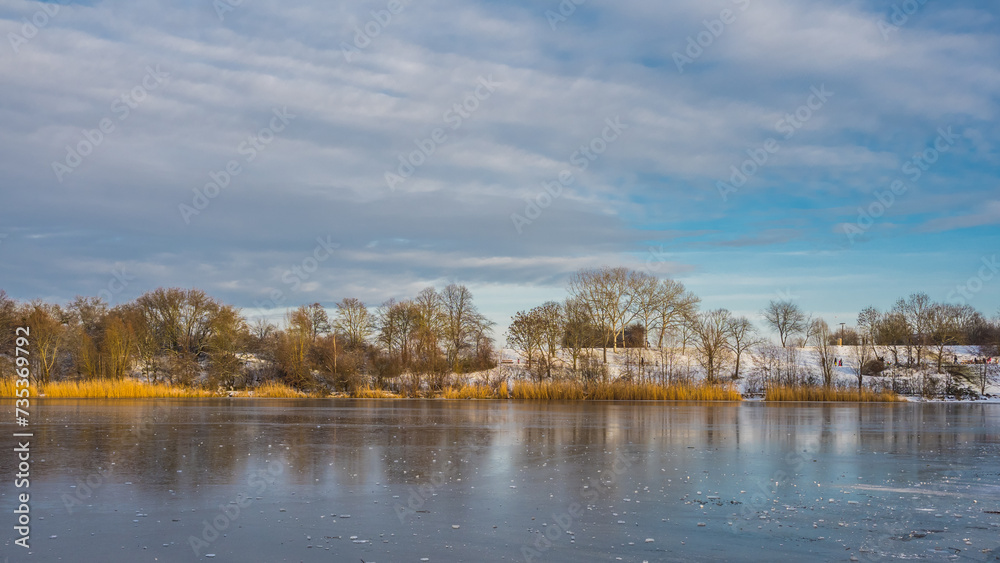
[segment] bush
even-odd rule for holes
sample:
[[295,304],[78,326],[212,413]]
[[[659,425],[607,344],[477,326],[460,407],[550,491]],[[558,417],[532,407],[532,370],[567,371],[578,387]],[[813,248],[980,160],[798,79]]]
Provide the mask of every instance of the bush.
[[883,359],[872,359],[865,363],[862,369],[862,375],[871,376],[878,376],[887,368]]
[[608,376],[607,366],[600,360],[588,356],[580,359],[580,371],[582,376],[585,381],[605,381]]

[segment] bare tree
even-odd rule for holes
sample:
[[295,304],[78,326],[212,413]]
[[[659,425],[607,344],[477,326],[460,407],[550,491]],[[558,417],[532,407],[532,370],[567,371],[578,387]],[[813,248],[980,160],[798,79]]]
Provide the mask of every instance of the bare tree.
[[532,368],[534,358],[541,355],[544,344],[545,336],[544,322],[536,310],[532,310],[527,312],[519,311],[512,318],[506,337],[508,345],[525,357],[528,370]]
[[812,332],[820,362],[820,366],[825,387],[831,387],[833,382],[835,356],[834,356],[831,344],[831,332],[828,324],[822,319],[814,319]]
[[694,346],[699,354],[699,361],[706,372],[706,378],[709,383],[715,383],[718,378],[728,354],[732,347],[730,342],[731,314],[727,309],[716,309],[697,316],[690,324],[694,337]]
[[1000,350],[995,343],[990,342],[978,346],[977,352],[981,357],[977,362],[977,377],[980,388],[980,394],[985,396],[987,387],[991,381],[995,381],[1000,370],[1000,364],[992,363],[991,358],[1000,355]]
[[377,313],[378,340],[384,346],[390,357],[398,358],[400,366],[404,368],[409,365],[409,354],[411,342],[418,327],[419,314],[416,305],[410,301],[397,302],[391,298],[380,306]]
[[564,333],[564,318],[562,308],[559,303],[549,301],[531,311],[537,316],[541,324],[544,353],[544,359],[547,376],[551,378],[551,370]]
[[108,305],[104,300],[99,297],[86,297],[78,295],[67,307],[70,312],[73,313],[87,335],[93,339],[97,339],[100,335],[105,316],[108,314]]
[[397,345],[399,341],[399,329],[398,325],[395,321],[394,314],[397,304],[394,298],[390,298],[381,304],[376,310],[374,316],[374,322],[377,333],[376,340],[383,347],[390,359],[394,358],[399,356]]
[[220,309],[220,304],[201,290],[197,289],[158,288],[140,296],[135,303],[142,312],[147,330],[151,331],[151,337],[155,341],[156,355],[165,355],[171,367],[166,372],[172,381],[176,375],[187,380],[197,373],[199,367],[197,363],[198,357],[206,352],[209,345],[214,319]]
[[579,298],[567,298],[563,306],[564,327],[563,346],[569,352],[572,359],[574,373],[578,372],[578,361],[582,355],[584,350],[594,345],[597,340],[588,307]]
[[867,341],[867,337],[861,335],[859,343],[851,348],[851,360],[850,358],[851,367],[855,374],[858,384],[858,391],[861,392],[863,387],[863,378],[870,362],[873,358],[870,345]]
[[814,323],[815,320],[811,314],[807,314],[803,320],[803,329],[801,333],[801,346],[806,346],[814,339],[814,330],[817,328]]
[[262,318],[255,320],[251,325],[249,329],[252,336],[255,340],[263,341],[275,333],[277,329],[274,324]]
[[492,368],[496,366],[498,359],[494,344],[493,338],[490,336],[493,330],[494,322],[489,320],[484,315],[478,315],[473,330],[474,352],[476,365],[476,369]]
[[946,347],[963,343],[967,326],[977,313],[970,305],[961,305],[936,303],[929,306],[927,310],[927,334],[928,340],[934,347],[935,352],[937,372],[942,374],[942,366]]
[[660,282],[657,290],[656,311],[656,327],[659,331],[658,348],[663,349],[665,335],[686,325],[697,313],[699,298],[687,291],[682,283],[668,278]]
[[[760,391],[784,384],[782,377],[782,367],[781,367],[786,350],[768,340],[762,340],[759,345],[752,351],[755,359],[755,366],[754,371],[755,377],[760,379],[756,382]],[[752,382],[748,381],[748,387]]]
[[27,312],[24,324],[30,328],[31,345],[35,348],[30,351],[36,383],[44,384],[50,381],[55,372],[56,362],[61,351],[64,347],[67,335],[66,327],[61,320],[64,314],[59,306],[46,304],[39,300],[35,300],[27,308]]
[[[5,354],[9,354],[14,348],[15,338],[15,330],[19,326],[20,320],[18,312],[18,305],[16,301],[8,296],[4,290],[0,288],[0,350],[3,350]],[[13,358],[0,355],[0,378],[5,379],[13,377],[15,365]]]
[[794,335],[801,333],[805,330],[805,326],[806,316],[796,304],[789,300],[779,301],[772,300],[763,312],[764,318],[768,324],[778,332],[782,347],[786,347],[787,339]]
[[477,336],[484,333],[493,324],[477,311],[472,294],[464,285],[449,284],[442,292],[440,297],[446,353],[453,372],[459,372],[459,359],[463,351],[474,348],[477,343]]
[[18,305],[16,301],[8,296],[4,290],[0,288],[0,349],[7,353],[14,348],[12,344],[15,338],[15,329],[20,321],[18,317]]
[[[345,336],[348,346],[352,348],[358,348],[364,345],[370,336],[373,329],[373,320],[366,305],[356,298],[345,298],[336,304],[337,310],[337,317],[335,323],[335,328]],[[315,330],[310,326],[310,334],[314,334]],[[312,316],[310,314],[310,323]]]
[[906,367],[912,367],[914,362],[914,335],[915,331],[910,321],[909,315],[907,313],[907,302],[903,299],[898,299],[893,306],[887,315],[893,324],[899,324],[896,328],[899,332],[898,339],[906,352]]
[[413,336],[414,344],[412,348],[413,352],[416,356],[417,371],[434,372],[440,371],[442,361],[441,352],[438,344],[441,339],[443,322],[440,297],[433,287],[427,287],[420,292],[413,302],[415,317],[415,327]]
[[569,290],[572,297],[578,300],[586,306],[593,321],[603,332],[602,342],[603,362],[607,364],[607,344],[609,340],[614,340],[616,333],[617,312],[620,302],[618,290],[615,286],[614,278],[609,267],[599,269],[581,270],[573,278],[570,283]]
[[633,308],[636,318],[642,322],[644,340],[641,347],[647,348],[650,331],[655,325],[659,313],[662,296],[659,290],[660,282],[656,277],[643,273],[634,273],[630,278],[630,286],[629,291],[634,294]]
[[734,356],[734,364],[733,379],[739,379],[740,375],[741,361],[743,354],[760,343],[760,339],[757,334],[757,329],[749,319],[743,315],[739,317],[731,317],[727,329],[729,344]]
[[279,335],[275,353],[277,365],[287,384],[297,387],[310,386],[313,382],[311,367],[308,359],[313,343],[312,317],[307,307],[303,306],[288,313],[285,318],[286,328]]
[[882,315],[876,307],[868,306],[861,311],[858,315],[857,322],[858,331],[869,343],[872,347],[873,352],[877,357],[878,353],[875,347],[877,343],[876,340],[877,329],[882,318]]
[[617,352],[618,338],[620,334],[624,344],[624,335],[626,328],[638,318],[641,310],[639,305],[642,294],[648,291],[657,284],[656,278],[645,272],[637,271],[622,267],[608,269],[612,290],[615,296],[613,347]]
[[916,353],[916,365],[919,369],[922,364],[923,350],[927,340],[928,325],[929,319],[929,310],[932,304],[927,294],[923,293],[911,294],[908,300],[900,300],[896,306],[905,316],[910,332],[909,340]]
[[237,309],[229,305],[222,305],[213,319],[213,325],[208,344],[208,351],[210,374],[213,379],[226,386],[234,387],[241,376],[242,363],[238,355],[243,349],[249,333],[245,320]]
[[328,315],[324,307],[320,303],[316,302],[307,307],[311,319],[312,335],[312,339],[314,342],[318,336],[332,332],[332,327]]
[[909,346],[910,336],[908,325],[904,314],[900,311],[894,309],[883,314],[875,328],[875,340],[883,346],[887,346],[893,357],[893,365],[897,367],[900,363],[900,346]]
[[135,358],[138,360],[140,372],[147,382],[154,382],[157,374],[156,357],[160,349],[155,332],[150,326],[142,307],[134,302],[117,307],[133,333]]
[[337,334],[331,333],[319,336],[313,342],[309,351],[308,360],[313,367],[318,370],[325,383],[336,390],[350,391],[352,387],[351,383],[356,382],[342,376],[338,368],[338,358],[339,352],[337,344]]

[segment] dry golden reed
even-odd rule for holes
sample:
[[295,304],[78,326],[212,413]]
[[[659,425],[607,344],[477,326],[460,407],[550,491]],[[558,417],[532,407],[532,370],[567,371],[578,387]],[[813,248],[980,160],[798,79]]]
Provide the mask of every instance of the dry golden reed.
[[[605,383],[587,383],[555,380],[538,383],[521,381],[514,383],[509,398],[527,400],[643,400],[666,401],[739,401],[743,398],[734,387],[717,385],[664,385],[652,383],[631,383],[620,381]],[[30,397],[135,399],[140,398],[193,398],[218,396],[216,392],[200,389],[148,383],[129,379],[120,380],[65,381],[46,384],[39,388],[31,386]],[[803,401],[812,402],[897,402],[905,400],[891,391],[875,392],[871,390],[842,389],[813,386],[798,387],[772,387],[766,391],[764,401],[779,402]],[[446,388],[436,396],[446,399],[489,399],[508,398],[506,386],[498,392],[488,386],[475,384]],[[282,398],[304,398],[312,396],[280,382],[268,382],[253,390],[234,392],[237,397]],[[402,398],[398,394],[378,388],[363,387],[350,392],[349,397],[369,399]],[[0,398],[15,398],[18,390],[14,379],[2,379],[0,383]]]
[[151,384],[128,379],[120,381],[99,379],[90,381],[66,381],[50,383],[43,385],[41,390],[46,398],[104,398],[123,399],[146,398],[170,398],[213,397],[213,393],[206,390],[170,386],[163,384]]
[[875,392],[867,389],[860,391],[856,389],[842,389],[814,386],[805,386],[803,387],[772,387],[766,391],[764,400],[776,402],[797,401],[826,402],[895,402],[904,401],[898,395],[890,391]]
[[631,383],[618,381],[609,383],[595,383],[586,386],[586,397],[590,400],[646,400],[669,401],[741,401],[742,397],[738,390],[731,386],[678,384],[674,385],[664,385],[652,383]]
[[[275,382],[267,382],[252,390],[252,397],[259,398],[307,398],[309,395],[285,384],[280,382]],[[247,395],[245,392],[239,395]]]
[[[17,379],[2,379],[0,382],[0,398],[14,398],[18,396],[17,392],[25,388],[23,386],[19,387],[16,384]],[[29,387],[29,397],[38,397],[38,392],[36,386],[32,384]]]
[[[32,385],[31,390],[31,397],[60,398],[99,398],[122,399],[162,398],[202,398],[219,396],[218,393],[203,389],[175,386],[159,383],[152,384],[129,379],[121,380],[98,379],[89,381],[64,381],[45,384],[41,388],[41,393]],[[234,392],[232,396],[241,397],[282,398],[305,398],[309,395],[284,384],[276,382],[268,382],[250,391],[243,390]],[[15,396],[16,389],[14,380],[0,380],[0,398],[10,398]]]
[[652,383],[632,383],[619,381],[607,383],[585,383],[562,381],[551,381],[539,383],[516,382],[510,397],[516,399],[549,400],[642,400],[671,401],[741,401],[743,396],[734,388],[729,386],[699,385],[664,385]]
[[398,395],[382,389],[367,387],[361,387],[354,390],[349,394],[351,398],[373,399],[392,398],[400,398],[400,396]]
[[584,400],[583,386],[578,382],[558,381],[547,381],[545,382],[515,382],[509,398],[516,399],[539,400]]
[[457,388],[451,387],[444,390],[441,395],[441,398],[448,399],[493,399],[498,397],[493,390],[484,385],[464,385]]

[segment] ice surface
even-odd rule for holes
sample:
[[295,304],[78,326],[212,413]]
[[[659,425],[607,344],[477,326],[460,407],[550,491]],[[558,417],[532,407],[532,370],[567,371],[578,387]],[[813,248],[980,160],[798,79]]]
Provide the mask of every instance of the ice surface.
[[[1000,406],[993,404],[807,405],[409,401],[291,400],[63,401],[40,401],[32,453],[32,561],[193,561],[213,555],[223,561],[635,561],[826,561],[898,559],[996,561],[1000,553]],[[13,456],[0,456],[0,473],[11,476]],[[0,489],[4,505],[11,506],[14,492],[9,484]],[[27,560],[5,548],[12,561]]]

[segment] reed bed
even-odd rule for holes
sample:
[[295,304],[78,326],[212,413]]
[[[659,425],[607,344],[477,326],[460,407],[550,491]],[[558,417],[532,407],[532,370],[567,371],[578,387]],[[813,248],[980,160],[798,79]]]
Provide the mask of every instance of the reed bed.
[[46,398],[102,398],[125,399],[150,398],[184,398],[211,397],[215,394],[206,390],[192,388],[176,387],[164,384],[151,384],[133,380],[113,380],[99,379],[90,381],[65,381],[49,383],[42,386],[41,390]]
[[464,385],[458,388],[450,387],[442,391],[441,398],[448,399],[493,399],[497,398],[497,394],[490,388],[484,385]]
[[256,398],[305,398],[311,396],[307,394],[283,383],[270,381],[263,384],[252,390],[252,396]]
[[743,396],[732,386],[701,385],[665,385],[650,383],[633,383],[618,381],[607,383],[585,383],[566,381],[551,381],[539,383],[516,382],[511,393],[511,398],[537,400],[643,400],[676,401],[741,401]]
[[399,398],[401,396],[382,389],[367,387],[361,387],[351,391],[350,396],[351,398],[372,399]]
[[[14,398],[18,396],[17,392],[25,388],[16,386],[16,379],[2,379],[0,382],[0,398]],[[38,392],[36,386],[32,384],[29,387],[29,397],[38,397]]]
[[[585,383],[573,381],[556,381],[534,382],[519,381],[514,383],[508,398],[525,400],[646,400],[661,401],[741,401],[742,397],[735,387],[715,385],[667,385],[618,381],[607,383]],[[30,387],[30,397],[135,399],[148,398],[200,398],[218,396],[214,392],[197,388],[177,387],[159,383],[151,384],[129,379],[119,380],[65,381]],[[814,386],[796,387],[772,387],[766,391],[764,400],[772,402],[899,402],[905,400],[890,391],[875,392],[871,390],[843,389]],[[475,384],[446,388],[436,396],[447,399],[508,399],[506,385],[498,392],[489,386]],[[236,396],[249,396],[265,398],[303,398],[314,396],[279,382],[268,382],[250,392],[243,391],[236,392]],[[399,394],[373,387],[361,387],[350,392],[349,397],[368,399],[401,398]],[[0,398],[15,398],[18,390],[14,379],[2,379],[0,383]]]
[[515,399],[536,400],[581,400],[585,399],[583,385],[576,382],[558,381],[537,382],[515,382],[509,398]]
[[609,383],[598,383],[590,384],[585,387],[586,398],[590,400],[647,400],[670,401],[742,401],[742,395],[734,387],[704,384],[695,386],[686,384],[666,385],[651,383],[632,383],[617,381]]
[[867,389],[859,391],[855,389],[842,389],[814,386],[804,386],[802,387],[772,387],[765,392],[764,401],[781,402],[801,401],[822,402],[899,402],[904,400],[896,394],[890,391],[875,392]]

